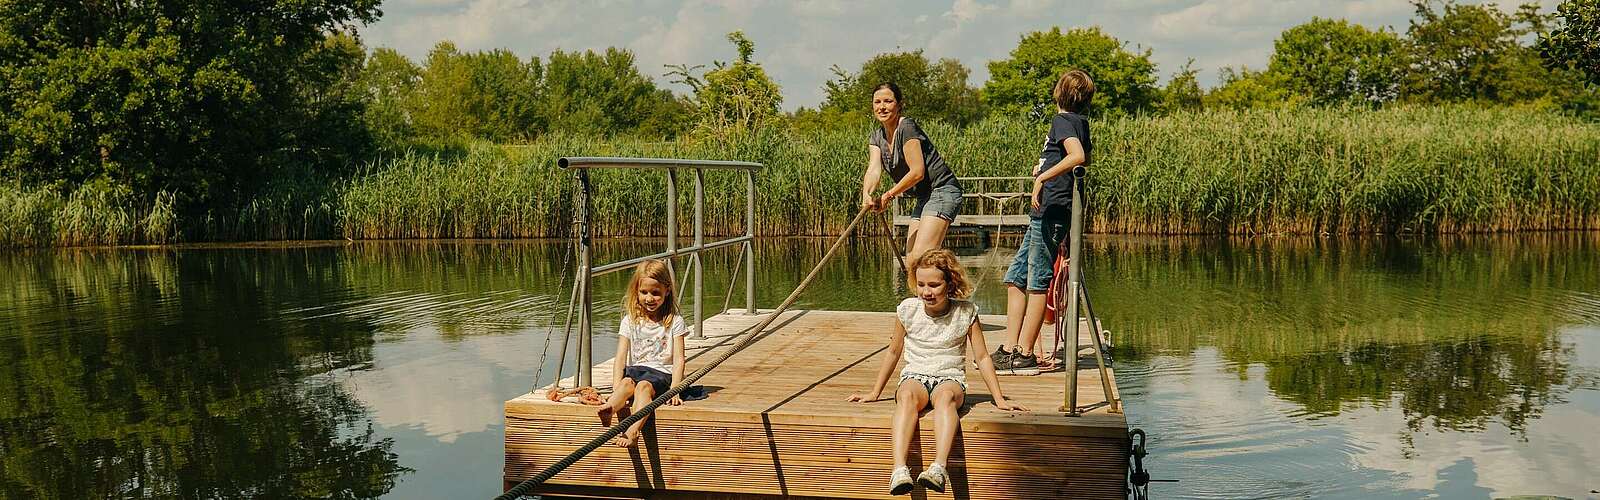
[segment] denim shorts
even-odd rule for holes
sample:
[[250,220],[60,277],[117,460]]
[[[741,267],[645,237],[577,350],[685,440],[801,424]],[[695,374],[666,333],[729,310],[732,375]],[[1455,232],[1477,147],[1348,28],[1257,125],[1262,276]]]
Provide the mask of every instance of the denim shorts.
[[[638,365],[629,365],[624,368],[623,376],[628,379],[632,379],[635,383],[648,382],[652,385],[652,391],[658,395],[671,389],[673,385],[671,381],[671,374],[649,367]],[[689,386],[679,393],[680,400],[690,401],[706,399],[709,394],[703,386]]]
[[900,384],[904,384],[907,380],[912,380],[921,384],[930,396],[938,385],[947,381],[958,383],[964,392],[968,389],[965,382],[959,379],[952,377],[941,377],[909,372],[901,374],[900,380]]
[[1061,242],[1068,231],[1068,222],[1064,220],[1036,218],[1031,217],[1029,224],[1017,253],[1009,267],[1004,279],[1005,283],[1034,292],[1042,293],[1047,291],[1054,276],[1053,267]]
[[672,387],[671,378],[671,374],[649,367],[638,365],[630,365],[625,367],[623,374],[624,378],[632,379],[637,384],[645,382],[649,382],[652,386],[653,391],[657,393],[664,392]]
[[944,185],[932,189],[927,196],[918,198],[909,216],[913,219],[919,219],[923,216],[931,214],[953,222],[957,215],[963,199],[963,192],[960,187],[953,185]]

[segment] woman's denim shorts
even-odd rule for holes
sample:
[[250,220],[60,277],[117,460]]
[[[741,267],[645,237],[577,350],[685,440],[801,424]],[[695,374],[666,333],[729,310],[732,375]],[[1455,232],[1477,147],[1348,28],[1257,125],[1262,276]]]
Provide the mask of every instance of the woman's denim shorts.
[[963,198],[963,192],[960,187],[953,185],[945,185],[934,188],[924,197],[919,197],[909,216],[913,219],[919,219],[925,215],[934,215],[953,222],[959,211]]

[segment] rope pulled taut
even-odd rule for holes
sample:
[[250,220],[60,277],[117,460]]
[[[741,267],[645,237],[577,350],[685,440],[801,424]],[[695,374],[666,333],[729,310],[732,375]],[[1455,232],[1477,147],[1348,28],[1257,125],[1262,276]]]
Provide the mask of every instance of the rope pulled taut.
[[850,237],[868,209],[864,208],[859,211],[817,264],[783,302],[766,318],[746,333],[746,337],[705,366],[692,372],[679,383],[659,395],[649,403],[615,424],[580,448],[526,480],[505,491],[497,500],[513,500],[525,495],[533,488],[547,481],[620,434],[631,425],[650,415],[659,407],[678,395],[705,375],[761,337],[762,332],[787,310],[812,282],[846,239]]

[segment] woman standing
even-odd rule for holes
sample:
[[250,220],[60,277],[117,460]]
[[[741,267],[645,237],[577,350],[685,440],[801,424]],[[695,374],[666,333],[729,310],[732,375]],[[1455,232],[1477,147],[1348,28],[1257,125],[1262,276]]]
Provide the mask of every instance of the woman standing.
[[[930,140],[913,119],[902,116],[903,100],[899,87],[893,83],[883,83],[875,87],[872,97],[872,111],[880,126],[869,138],[868,168],[863,176],[862,207],[880,211],[887,209],[896,197],[909,192],[917,201],[911,213],[912,223],[908,228],[906,262],[914,262],[923,253],[941,247],[946,231],[957,215],[963,198],[963,193],[958,180]],[[886,170],[895,183],[889,190],[876,198],[872,194],[879,182],[880,176]]]

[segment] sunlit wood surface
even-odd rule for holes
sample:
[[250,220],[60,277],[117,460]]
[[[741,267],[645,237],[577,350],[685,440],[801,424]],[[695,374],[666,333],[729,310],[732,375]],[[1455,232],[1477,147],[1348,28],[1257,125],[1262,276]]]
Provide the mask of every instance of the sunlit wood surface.
[[[870,391],[892,325],[893,312],[790,311],[768,328],[769,334],[707,375],[698,383],[713,391],[708,399],[660,408],[636,450],[605,447],[580,460],[537,491],[549,494],[631,498],[885,498],[892,461],[889,451],[893,379],[883,400],[865,404],[846,402],[849,393]],[[1061,370],[1036,376],[1001,376],[1001,384],[1008,397],[1032,410],[1011,414],[995,408],[978,372],[969,366],[967,403],[949,465],[951,484],[944,494],[916,489],[910,497],[992,499],[1123,498],[1128,445],[1126,418],[1107,409],[1098,371],[1089,366],[1078,373],[1079,406],[1099,405],[1075,418],[1060,413],[1065,377]],[[603,430],[592,407],[552,402],[529,393],[506,403],[505,481],[510,485],[528,477],[588,442]],[[689,340],[689,369],[694,370],[734,344],[765,315],[734,312],[709,317],[705,326],[706,338]],[[924,414],[912,456],[914,475],[933,458],[933,420]],[[1004,316],[986,315],[981,318],[990,347],[1001,341]],[[596,383],[610,384],[611,360],[599,362],[593,370]],[[1087,323],[1082,324],[1079,341],[1087,344]]]

